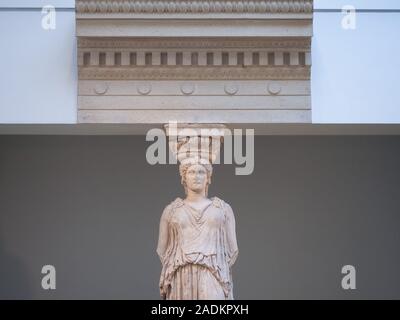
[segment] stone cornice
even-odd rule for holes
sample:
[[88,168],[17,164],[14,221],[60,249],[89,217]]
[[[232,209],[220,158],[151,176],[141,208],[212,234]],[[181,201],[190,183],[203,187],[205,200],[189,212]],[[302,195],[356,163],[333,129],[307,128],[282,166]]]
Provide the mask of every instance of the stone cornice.
[[177,0],[173,1],[169,0],[148,0],[144,1],[132,0],[122,0],[118,1],[110,0],[77,0],[76,5],[76,10],[78,14],[116,14],[120,13],[153,14],[210,14],[214,13],[219,14],[261,14],[265,13],[280,14],[288,14],[313,13],[313,0],[257,0],[253,1],[235,0],[222,0],[218,1],[208,0]]
[[311,43],[313,24],[313,0],[151,0],[76,0],[76,32],[78,40],[78,116],[80,122],[135,123],[165,123],[172,119],[186,123],[242,123],[307,122],[311,121],[310,77],[311,73]]

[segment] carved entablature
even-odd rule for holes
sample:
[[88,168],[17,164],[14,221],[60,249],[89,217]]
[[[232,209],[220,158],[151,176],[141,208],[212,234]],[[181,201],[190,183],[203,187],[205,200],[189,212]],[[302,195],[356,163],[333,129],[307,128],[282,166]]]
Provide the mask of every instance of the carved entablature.
[[260,0],[250,1],[168,0],[148,1],[126,0],[119,1],[101,0],[77,0],[78,67],[79,71],[78,117],[80,123],[132,123],[159,124],[175,121],[187,123],[232,123],[241,124],[264,123],[311,123],[311,108],[310,85],[313,0],[284,0],[280,1]]

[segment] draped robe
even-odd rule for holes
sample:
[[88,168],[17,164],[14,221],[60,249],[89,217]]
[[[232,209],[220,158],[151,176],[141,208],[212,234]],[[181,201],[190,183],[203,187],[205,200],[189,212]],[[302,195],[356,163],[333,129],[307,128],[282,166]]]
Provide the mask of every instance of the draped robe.
[[160,293],[162,298],[170,300],[196,300],[233,299],[233,288],[231,268],[237,258],[238,252],[235,229],[235,221],[233,211],[229,204],[218,198],[214,197],[209,205],[201,211],[196,209],[185,203],[182,199],[178,198],[165,208],[161,217],[159,239],[157,251],[162,263],[162,270],[160,278]]

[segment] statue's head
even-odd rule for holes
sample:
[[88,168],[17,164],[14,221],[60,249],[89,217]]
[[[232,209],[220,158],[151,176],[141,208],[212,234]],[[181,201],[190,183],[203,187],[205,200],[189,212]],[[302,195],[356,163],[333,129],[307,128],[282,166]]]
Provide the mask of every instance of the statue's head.
[[198,161],[200,160],[195,158],[193,159],[188,159],[180,164],[180,168],[181,182],[184,187],[186,195],[189,189],[197,193],[200,193],[204,191],[207,197],[208,191],[208,187],[211,182],[212,170],[212,165],[205,161]]

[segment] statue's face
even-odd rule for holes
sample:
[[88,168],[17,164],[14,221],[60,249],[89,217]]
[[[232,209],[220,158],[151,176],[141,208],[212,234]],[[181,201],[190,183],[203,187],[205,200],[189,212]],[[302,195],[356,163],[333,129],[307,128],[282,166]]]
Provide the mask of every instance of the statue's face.
[[195,164],[191,166],[187,169],[187,170],[185,178],[187,188],[195,192],[202,192],[206,187],[208,181],[207,172],[205,168],[201,165],[199,164]]

